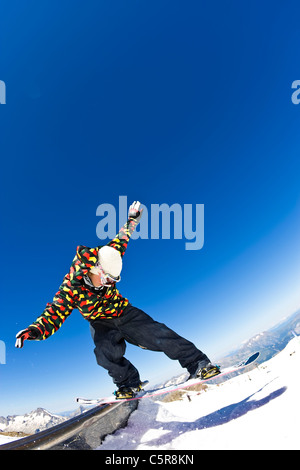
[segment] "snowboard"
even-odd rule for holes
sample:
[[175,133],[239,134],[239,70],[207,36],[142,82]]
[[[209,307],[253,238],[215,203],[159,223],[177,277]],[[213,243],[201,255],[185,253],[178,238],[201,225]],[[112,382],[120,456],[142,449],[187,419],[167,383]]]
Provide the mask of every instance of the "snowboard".
[[[118,402],[124,402],[128,401],[139,400],[143,398],[150,398],[180,390],[188,389],[190,387],[197,384],[206,383],[214,379],[218,379],[227,375],[233,372],[243,369],[250,364],[252,364],[259,356],[261,352],[257,352],[252,355],[248,357],[244,360],[232,366],[226,368],[221,372],[219,374],[209,378],[205,379],[195,378],[197,379],[191,379],[179,384],[175,385],[166,386],[162,388],[158,388],[151,390],[143,390],[135,395],[134,397],[121,399],[117,398],[113,395],[101,398],[91,399],[81,397],[77,397],[76,400],[79,404],[86,405],[101,405],[110,404]],[[149,382],[147,381],[142,382],[142,387],[146,386]]]

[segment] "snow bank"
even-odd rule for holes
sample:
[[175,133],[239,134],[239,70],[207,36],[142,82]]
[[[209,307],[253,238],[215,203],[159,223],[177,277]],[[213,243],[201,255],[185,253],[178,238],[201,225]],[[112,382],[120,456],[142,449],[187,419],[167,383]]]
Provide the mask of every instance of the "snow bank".
[[16,437],[9,436],[5,435],[1,435],[0,433],[0,445],[5,444],[10,442],[15,441],[19,438]]
[[181,401],[165,403],[147,398],[141,399],[138,409],[131,415],[127,427],[106,438],[98,450],[203,450],[209,449],[248,450],[264,449],[269,450],[288,449],[300,449],[299,425],[300,421],[300,409],[298,403],[300,383],[299,375],[300,365],[300,341],[299,337],[292,339],[282,352],[250,372],[243,374],[220,385],[209,385],[206,391],[199,394],[195,392],[188,392],[190,400],[186,397]]

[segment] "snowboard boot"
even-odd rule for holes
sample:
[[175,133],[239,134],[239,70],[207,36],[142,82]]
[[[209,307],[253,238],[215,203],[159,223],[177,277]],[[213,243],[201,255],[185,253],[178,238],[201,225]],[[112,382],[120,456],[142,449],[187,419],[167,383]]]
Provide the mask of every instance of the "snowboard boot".
[[199,378],[202,380],[205,380],[212,377],[216,376],[221,373],[220,368],[219,366],[208,363],[205,367],[199,366],[194,373],[189,376],[188,380],[192,379]]
[[117,399],[127,399],[134,398],[139,391],[143,390],[143,388],[144,382],[140,382],[137,386],[133,387],[129,387],[125,386],[124,385],[120,386],[118,390],[114,392],[114,396],[115,395]]

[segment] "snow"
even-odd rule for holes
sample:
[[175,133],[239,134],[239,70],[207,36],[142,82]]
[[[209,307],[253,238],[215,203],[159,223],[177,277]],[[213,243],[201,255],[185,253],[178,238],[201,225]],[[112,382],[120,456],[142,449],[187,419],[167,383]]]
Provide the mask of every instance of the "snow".
[[[190,402],[185,394],[183,400],[166,403],[156,399],[146,398],[140,400],[138,409],[132,413],[126,428],[119,430],[106,438],[98,450],[205,450],[209,449],[226,450],[300,450],[299,428],[300,424],[300,408],[298,404],[300,384],[299,373],[300,367],[300,337],[294,337],[283,351],[251,371],[229,380],[220,385],[208,385],[206,391],[201,393],[188,391]],[[0,435],[0,445],[15,440],[16,437]]]
[[185,396],[182,400],[166,403],[148,398],[140,400],[138,409],[131,414],[127,427],[105,438],[98,450],[203,450],[210,449],[233,450],[300,450],[299,428],[300,424],[300,410],[298,402],[300,383],[299,375],[300,363],[300,338],[293,338],[285,349],[271,359],[251,371],[229,380],[220,385],[209,385],[205,392],[188,392],[191,401]]
[[0,435],[0,445],[5,444],[9,442],[10,442],[14,441],[18,439],[17,437],[8,436],[4,435]]

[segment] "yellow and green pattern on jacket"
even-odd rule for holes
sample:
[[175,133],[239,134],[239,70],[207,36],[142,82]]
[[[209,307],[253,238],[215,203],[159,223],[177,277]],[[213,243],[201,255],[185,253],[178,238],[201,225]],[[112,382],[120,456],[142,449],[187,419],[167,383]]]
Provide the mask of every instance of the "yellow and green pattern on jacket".
[[[52,302],[47,304],[43,312],[31,326],[36,326],[42,334],[42,339],[46,339],[57,331],[74,309],[78,309],[85,319],[90,320],[120,316],[125,308],[129,303],[128,299],[122,296],[115,286],[105,288],[98,292],[88,288],[83,281],[83,276],[87,274],[90,269],[95,266],[98,259],[98,252],[101,246],[90,248],[80,245],[77,249],[76,255],[71,265],[69,273],[65,275],[62,283]],[[107,244],[119,251],[123,258],[130,238],[137,224],[134,219],[129,219],[121,229],[114,239]]]

